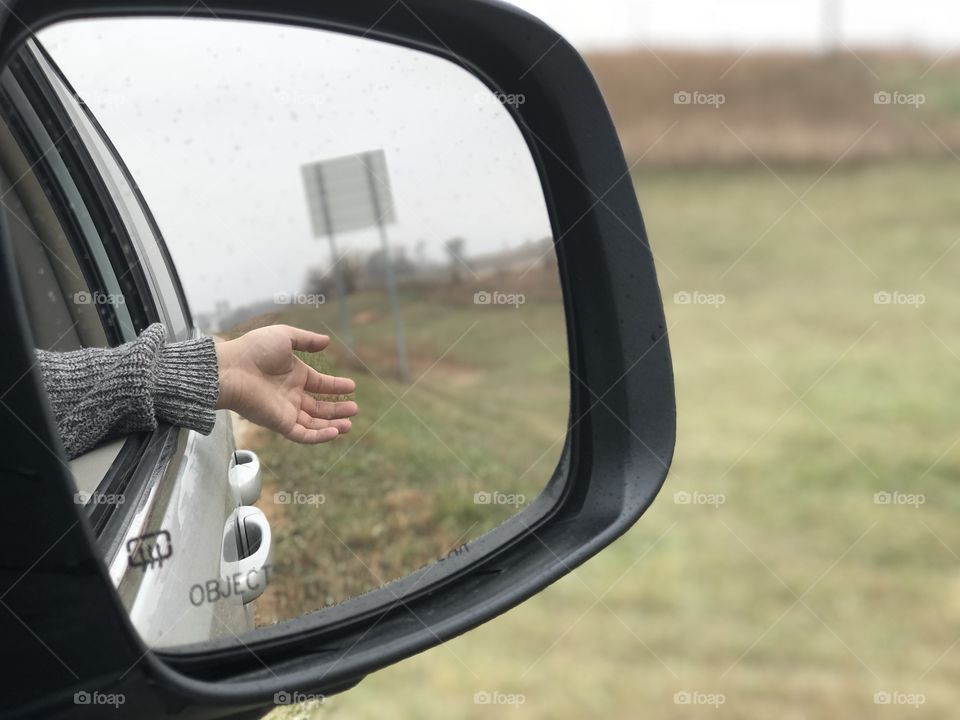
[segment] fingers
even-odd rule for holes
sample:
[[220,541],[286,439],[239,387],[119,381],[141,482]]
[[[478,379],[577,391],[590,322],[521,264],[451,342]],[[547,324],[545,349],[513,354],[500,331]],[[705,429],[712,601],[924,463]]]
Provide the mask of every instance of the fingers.
[[330,427],[335,427],[341,435],[349,432],[352,426],[352,422],[347,418],[324,419],[312,416],[304,410],[300,410],[298,417],[298,424],[310,430],[323,429]]
[[283,325],[282,327],[291,340],[293,350],[305,352],[319,352],[325,349],[329,344],[330,340],[329,336],[323,335],[287,325]]
[[304,388],[309,392],[327,395],[346,395],[354,392],[356,388],[355,382],[351,378],[333,376],[322,374],[309,367],[308,377]]
[[351,428],[351,422],[347,419],[327,420],[313,417],[301,409],[299,414],[297,424],[286,433],[285,437],[295,442],[306,444],[318,444],[334,440],[342,434],[349,432]]
[[352,428],[352,421],[348,419],[344,418],[330,421],[333,426],[337,428],[339,434],[342,435],[349,433]]
[[331,441],[338,437],[339,431],[334,427],[330,427],[319,429],[310,429],[303,426],[304,425],[297,424],[284,436],[291,441],[303,444],[317,444]]
[[340,418],[348,418],[356,415],[359,409],[357,403],[353,401],[339,401],[335,402],[322,400],[308,395],[304,395],[301,404],[301,409],[314,418],[320,418],[330,420]]

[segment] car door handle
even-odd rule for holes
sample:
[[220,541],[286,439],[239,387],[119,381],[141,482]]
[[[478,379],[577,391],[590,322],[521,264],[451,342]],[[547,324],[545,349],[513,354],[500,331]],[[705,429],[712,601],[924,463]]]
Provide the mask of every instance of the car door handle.
[[228,472],[228,481],[234,494],[236,502],[241,505],[252,505],[260,498],[262,486],[261,477],[261,465],[257,454],[248,450],[237,450],[233,454]]
[[270,579],[272,555],[272,536],[269,520],[260,508],[243,506],[234,510],[225,526],[224,553],[221,569],[222,582],[226,586],[221,590],[224,596],[239,596],[244,604],[250,603],[263,593]]

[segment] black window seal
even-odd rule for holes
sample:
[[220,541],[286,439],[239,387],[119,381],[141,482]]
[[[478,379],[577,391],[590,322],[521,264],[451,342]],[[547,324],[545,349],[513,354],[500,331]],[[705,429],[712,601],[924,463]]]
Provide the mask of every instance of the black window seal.
[[117,525],[111,522],[117,503],[105,501],[107,498],[126,497],[126,490],[130,486],[132,474],[139,465],[148,445],[149,433],[136,433],[127,436],[122,447],[97,487],[94,496],[94,501],[87,504],[87,515],[91,528],[100,543],[109,542],[110,538],[104,532],[108,524]]

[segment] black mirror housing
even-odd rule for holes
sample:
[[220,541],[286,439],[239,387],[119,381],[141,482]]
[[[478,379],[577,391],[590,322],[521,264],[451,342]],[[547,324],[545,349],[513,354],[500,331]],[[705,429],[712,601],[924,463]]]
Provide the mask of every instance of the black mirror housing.
[[[256,632],[241,643],[213,642],[157,652],[144,647],[114,592],[97,547],[73,499],[73,489],[33,357],[29,326],[21,309],[8,232],[3,231],[1,295],[8,309],[0,322],[9,349],[0,360],[0,374],[12,388],[0,403],[0,432],[18,451],[5,454],[0,473],[12,496],[0,506],[0,522],[17,541],[0,545],[0,629],[8,657],[5,702],[26,714],[78,716],[91,710],[73,702],[73,692],[82,688],[124,693],[131,716],[152,717],[181,712],[192,717],[259,716],[281,690],[328,694],[345,689],[369,673],[459,635],[523,602],[604,548],[633,525],[653,501],[665,479],[674,451],[676,412],[668,337],[654,264],[632,182],[613,123],[595,81],[580,55],[554,31],[524,12],[492,0],[389,0],[310,2],[303,0],[216,2],[41,0],[0,9],[0,52],[6,62],[30,33],[59,20],[122,15],[181,15],[269,21],[333,30],[405,45],[444,57],[478,76],[493,92],[526,97],[523,104],[508,105],[537,164],[553,227],[567,323],[571,374],[570,420],[562,459],[546,490],[531,507],[444,559],[442,572],[427,576],[429,568],[338,606]],[[42,507],[42,522],[22,508]],[[72,678],[57,656],[84,676]],[[40,634],[49,651],[30,636]]]

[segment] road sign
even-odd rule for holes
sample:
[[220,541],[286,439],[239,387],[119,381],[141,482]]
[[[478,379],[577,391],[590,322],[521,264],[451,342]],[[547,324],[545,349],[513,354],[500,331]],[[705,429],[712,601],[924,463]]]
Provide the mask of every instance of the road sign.
[[395,220],[394,205],[384,150],[363,153],[335,158],[304,165],[302,170],[314,236],[321,237],[392,224]]

